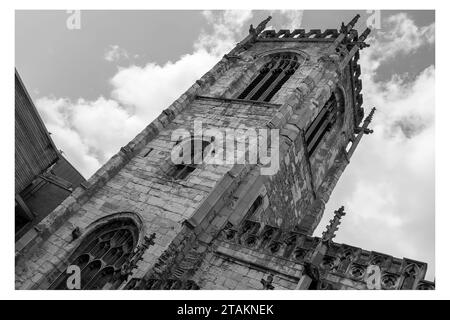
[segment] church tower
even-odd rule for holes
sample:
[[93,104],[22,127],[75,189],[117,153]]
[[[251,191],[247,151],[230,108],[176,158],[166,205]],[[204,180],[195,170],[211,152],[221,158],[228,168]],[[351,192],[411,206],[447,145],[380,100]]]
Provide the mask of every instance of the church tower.
[[[360,36],[354,27],[360,15],[338,30],[264,30],[270,17],[256,27],[250,26],[249,35],[233,49],[89,179],[79,187],[45,219],[16,242],[16,288],[21,289],[125,289],[294,289],[367,288],[363,280],[369,266],[380,266],[382,288],[432,288],[433,284],[423,281],[427,264],[397,258],[331,242],[344,211],[340,208],[322,238],[313,238],[312,234],[322,217],[328,199],[363,135],[372,131],[368,128],[374,109],[365,118],[362,103],[359,56],[370,30],[365,30]],[[79,283],[73,278],[79,273]]]

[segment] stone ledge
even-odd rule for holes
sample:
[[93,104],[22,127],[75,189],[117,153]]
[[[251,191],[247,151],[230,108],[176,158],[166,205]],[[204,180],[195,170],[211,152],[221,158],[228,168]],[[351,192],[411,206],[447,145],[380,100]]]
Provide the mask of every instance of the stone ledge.
[[230,98],[214,97],[198,95],[196,99],[205,100],[211,100],[218,101],[235,103],[246,104],[251,104],[260,106],[264,107],[268,107],[277,108],[281,106],[281,104],[277,104],[268,102],[251,100],[245,99],[236,99]]
[[326,43],[333,43],[335,39],[314,38],[261,38],[256,40],[256,42],[307,42]]
[[282,270],[285,267],[279,265],[271,264],[264,263],[256,261],[251,261],[250,259],[246,259],[240,256],[236,255],[234,250],[229,248],[222,247],[218,247],[215,252],[215,254],[222,257],[226,259],[233,260],[242,264],[250,268],[267,273],[268,272],[273,272],[271,273],[282,275],[283,277],[291,279],[297,282],[299,281],[302,274],[302,270],[295,270],[295,275],[289,274]]

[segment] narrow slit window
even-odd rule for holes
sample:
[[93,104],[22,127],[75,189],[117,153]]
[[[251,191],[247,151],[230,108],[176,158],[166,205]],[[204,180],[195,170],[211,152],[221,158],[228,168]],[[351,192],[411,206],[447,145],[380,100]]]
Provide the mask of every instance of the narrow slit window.
[[240,99],[269,102],[273,97],[296,71],[299,66],[297,55],[293,54],[277,54],[272,56],[270,60],[262,67],[259,73],[255,78],[237,98]]
[[311,156],[317,148],[320,143],[323,139],[325,135],[332,127],[335,123],[338,116],[338,102],[334,93],[330,98],[311,124],[310,124],[305,133],[305,137],[307,148],[308,155]]

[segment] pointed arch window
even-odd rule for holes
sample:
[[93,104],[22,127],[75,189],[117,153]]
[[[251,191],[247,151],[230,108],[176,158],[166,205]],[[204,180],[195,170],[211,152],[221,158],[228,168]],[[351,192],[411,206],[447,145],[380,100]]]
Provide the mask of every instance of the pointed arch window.
[[300,65],[296,54],[286,53],[281,54],[276,54],[272,55],[270,60],[262,67],[259,73],[250,84],[237,98],[240,99],[269,102],[272,98],[281,88],[286,81],[293,75]]
[[311,124],[310,124],[305,132],[305,137],[307,148],[307,152],[310,157],[317,148],[320,143],[323,139],[325,135],[337,122],[343,122],[342,116],[344,112],[344,101],[342,92],[338,91],[334,92],[316,117]]
[[[81,274],[81,290],[113,289],[121,284],[121,270],[133,253],[138,241],[139,232],[137,226],[131,221],[125,219],[123,220],[115,220],[99,227],[89,234],[81,243],[69,259],[69,266],[76,266],[80,268]],[[70,275],[65,270],[52,285],[50,289],[63,290],[68,289],[67,284]]]
[[247,218],[245,219],[251,219],[259,212],[262,207],[263,201],[263,199],[261,195],[259,195],[254,201],[248,210],[245,217]]

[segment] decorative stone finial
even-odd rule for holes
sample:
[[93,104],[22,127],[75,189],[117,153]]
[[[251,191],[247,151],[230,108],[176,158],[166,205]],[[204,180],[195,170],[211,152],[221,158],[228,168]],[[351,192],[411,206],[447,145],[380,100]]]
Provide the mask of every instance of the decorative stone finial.
[[143,255],[150,245],[154,245],[155,244],[154,240],[156,237],[156,233],[154,233],[149,236],[144,236],[143,242],[134,250],[131,256],[122,266],[120,272],[120,276],[122,280],[123,281],[127,281],[128,277],[137,266],[138,262],[143,259]]
[[372,29],[366,28],[362,34],[359,37],[357,41],[357,43],[358,47],[362,50],[363,49],[370,46],[371,45],[367,44],[364,42],[369,34],[370,34],[371,30]]
[[360,17],[360,16],[358,13],[348,24],[346,27],[347,28],[347,32],[348,32],[352,29],[353,29]]
[[374,113],[376,110],[376,108],[375,107],[371,109],[371,110],[367,117],[365,119],[362,127],[355,128],[355,133],[359,134],[361,132],[364,134],[372,134],[374,130],[368,129],[368,127],[371,122],[373,118]]
[[271,273],[267,278],[267,280],[263,279],[261,279],[261,282],[263,286],[263,290],[273,290],[274,288],[273,284],[272,286],[273,279],[273,275]]
[[255,35],[256,31],[254,27],[253,28],[253,24],[250,24],[249,30],[249,34],[251,35]]
[[364,123],[367,123],[367,125],[370,124],[371,120],[372,121],[374,113],[375,113],[376,109],[377,108],[373,107],[370,112],[368,116],[365,118]]
[[[353,29],[361,15],[357,14],[346,26],[344,23],[341,24],[340,33],[333,43],[330,48],[331,52],[335,53],[336,49],[340,48],[339,47],[342,43],[347,41],[347,39],[349,32]],[[352,54],[348,56],[351,58]],[[349,62],[347,61],[344,63],[346,64]]]
[[153,245],[155,244],[154,240],[156,237],[156,233],[154,233],[149,236],[144,236],[144,240],[142,246],[146,248],[147,248],[151,245]]
[[368,35],[370,34],[371,30],[370,28],[366,28],[363,33],[362,33],[358,39],[358,41],[365,41]]
[[342,22],[340,30],[341,33],[347,33],[351,31],[349,30],[352,30],[356,24],[360,17],[360,15],[358,14],[346,25]]
[[340,221],[342,217],[346,215],[345,211],[344,210],[344,206],[343,206],[334,212],[335,214],[334,219],[330,220],[330,224],[326,227],[326,231],[322,233],[322,242],[329,242],[336,236],[336,232],[341,222]]
[[81,236],[81,229],[79,227],[75,227],[72,231],[72,241],[76,240],[77,239]]
[[362,127],[359,127],[355,128],[355,132],[357,135],[352,144],[350,150],[348,150],[347,155],[348,159],[350,159],[357,147],[361,139],[364,134],[372,134],[373,130],[369,129],[368,127],[371,121],[376,110],[376,108],[372,108],[370,113],[369,114],[365,119]]
[[271,16],[267,16],[269,17],[267,18],[260,23],[258,25],[255,29],[253,26],[254,25],[250,25],[249,33],[252,35],[257,35],[263,31],[266,27],[267,23],[271,20],[272,17]]

